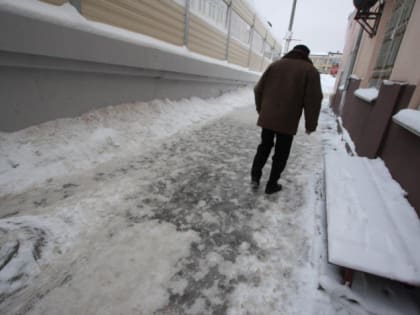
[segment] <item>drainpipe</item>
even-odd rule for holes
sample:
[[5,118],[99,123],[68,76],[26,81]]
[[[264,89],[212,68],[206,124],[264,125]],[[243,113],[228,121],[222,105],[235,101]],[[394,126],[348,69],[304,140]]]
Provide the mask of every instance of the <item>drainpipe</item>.
[[344,74],[345,76],[345,80],[343,92],[341,96],[340,102],[338,110],[339,114],[341,115],[344,104],[349,83],[349,78],[352,74],[357,57],[363,35],[363,30],[360,26],[360,28],[357,39],[355,43],[355,45],[352,51],[350,62]]

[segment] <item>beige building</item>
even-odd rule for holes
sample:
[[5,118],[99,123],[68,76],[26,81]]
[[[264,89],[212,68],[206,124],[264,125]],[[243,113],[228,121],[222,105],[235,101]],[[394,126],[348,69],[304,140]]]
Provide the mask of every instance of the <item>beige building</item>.
[[[339,72],[335,94],[331,102],[333,110],[342,117],[344,125],[349,132],[359,155],[372,158],[378,157],[382,158],[393,176],[408,193],[408,199],[420,216],[420,187],[418,183],[420,154],[420,67],[419,56],[420,44],[418,32],[420,28],[420,2],[413,0],[380,0],[371,10],[378,18],[376,28],[373,21],[369,21],[371,28],[362,29],[361,24],[366,23],[363,19],[355,20],[356,10],[349,18],[342,66]],[[404,121],[399,120],[404,115]]]
[[311,54],[310,57],[313,62],[314,66],[317,68],[320,73],[329,74],[335,74],[336,68],[338,71],[339,65],[340,67],[342,57],[342,53],[338,52],[327,52],[329,53],[319,54]]

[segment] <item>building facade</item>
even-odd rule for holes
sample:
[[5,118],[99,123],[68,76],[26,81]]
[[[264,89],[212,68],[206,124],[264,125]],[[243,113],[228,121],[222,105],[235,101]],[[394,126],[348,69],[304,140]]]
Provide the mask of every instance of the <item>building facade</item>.
[[380,13],[376,32],[372,34],[367,33],[354,18],[356,13],[350,14],[344,50],[342,66],[338,74],[335,94],[332,98],[331,105],[335,113],[341,116],[344,125],[349,132],[358,154],[370,158],[380,157],[385,163],[391,174],[407,192],[407,198],[420,216],[420,187],[419,183],[420,167],[420,72],[418,31],[420,27],[420,2],[413,0],[381,0],[370,10]]

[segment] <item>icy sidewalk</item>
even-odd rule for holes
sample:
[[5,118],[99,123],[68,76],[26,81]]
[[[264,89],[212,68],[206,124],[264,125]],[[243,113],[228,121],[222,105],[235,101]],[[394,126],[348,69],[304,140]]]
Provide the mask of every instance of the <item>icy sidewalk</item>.
[[[13,186],[2,180],[9,193],[0,198],[0,313],[11,314],[306,314],[418,314],[411,292],[400,285],[358,273],[352,291],[341,285],[339,271],[333,266],[326,264],[322,157],[324,151],[345,151],[342,135],[337,133],[337,124],[327,108],[322,110],[318,132],[307,137],[301,129],[295,138],[290,159],[282,179],[284,190],[277,195],[265,196],[261,190],[256,194],[249,188],[249,168],[259,140],[259,128],[255,127],[256,113],[252,103],[251,88],[215,99],[178,102],[161,101],[140,106],[128,105],[98,111],[74,120],[52,122],[8,136],[7,155],[22,161],[19,166],[8,165],[0,175],[9,177],[16,170]],[[53,155],[37,154],[28,147],[33,142]],[[105,129],[100,139],[87,137],[92,131]],[[62,138],[72,145],[73,152],[63,151]],[[30,175],[40,175],[26,182],[21,166]],[[56,158],[67,167],[56,167]],[[78,169],[78,163],[84,156],[86,160]],[[136,121],[142,115],[149,117],[149,122],[145,119]],[[230,109],[235,109],[231,114],[222,116]]]
[[[39,254],[31,263],[29,252],[14,263],[17,270],[23,270],[23,277],[17,277],[2,291],[11,294],[2,304],[11,309],[29,309],[29,314],[245,314],[306,314],[311,302],[303,304],[299,302],[316,290],[316,280],[311,268],[311,235],[314,217],[313,202],[308,204],[308,194],[312,191],[316,173],[321,169],[321,146],[318,138],[299,134],[296,138],[289,165],[283,179],[284,191],[276,196],[266,197],[262,192],[254,193],[249,189],[249,169],[259,138],[259,131],[255,124],[256,115],[252,107],[246,107],[203,127],[183,132],[137,159],[113,163],[85,172],[84,176],[63,179],[10,199],[1,205],[13,213],[23,207],[32,216],[12,216],[2,220],[19,240],[22,247],[27,242],[27,248],[38,248]],[[13,292],[12,287],[24,284],[25,277],[27,281],[21,291]],[[39,273],[31,276],[33,266],[40,267]]]

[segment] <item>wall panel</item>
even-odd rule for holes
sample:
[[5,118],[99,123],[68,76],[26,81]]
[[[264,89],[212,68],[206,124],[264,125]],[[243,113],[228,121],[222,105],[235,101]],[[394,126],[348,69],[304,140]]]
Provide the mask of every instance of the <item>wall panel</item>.
[[252,51],[250,60],[250,64],[249,68],[252,70],[257,71],[261,71],[262,59],[263,58],[262,56],[257,54],[253,52]]
[[88,18],[100,22],[105,23],[147,35],[176,45],[183,45],[184,37],[184,8],[173,1],[169,0],[154,1],[152,0],[136,1],[132,0],[104,0],[100,1],[92,0],[82,0],[82,14]]
[[229,53],[228,62],[233,63],[244,67],[248,67],[249,48],[247,49],[236,40],[231,38],[229,46]]
[[250,8],[248,6],[244,0],[233,0],[232,4],[232,8],[249,24],[252,25],[254,20],[254,14]]
[[193,14],[191,14],[190,19],[189,42],[188,46],[192,51],[218,59],[222,60],[225,59],[227,39],[227,34],[222,32],[217,29]]

